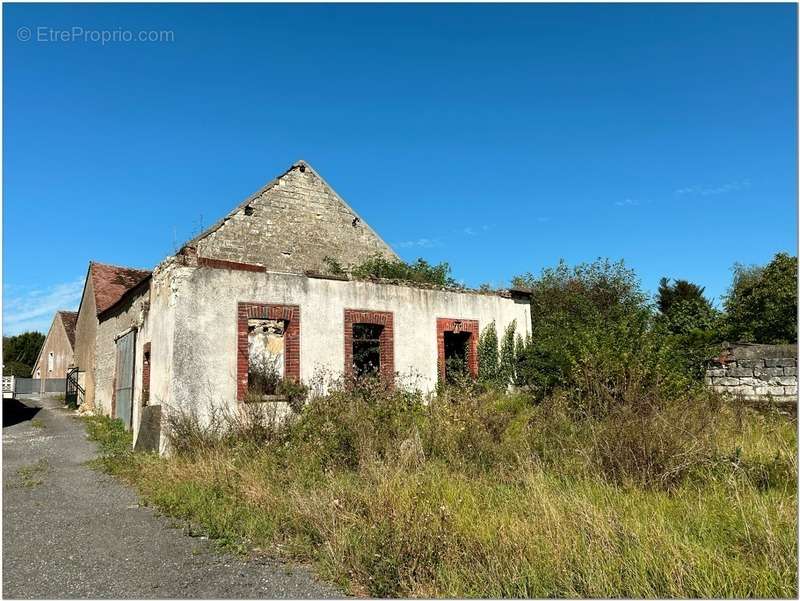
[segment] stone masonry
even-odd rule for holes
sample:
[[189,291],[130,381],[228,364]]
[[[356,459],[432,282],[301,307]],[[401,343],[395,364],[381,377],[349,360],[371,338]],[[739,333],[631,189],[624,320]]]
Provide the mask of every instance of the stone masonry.
[[397,257],[389,246],[369,227],[309,165],[301,161],[252,196],[218,223],[185,245],[183,255],[190,254],[194,250],[199,259],[211,259],[243,264],[261,265],[272,271],[299,273],[324,270],[324,257],[331,257],[345,266],[358,263],[377,253],[390,258]]
[[727,347],[712,363],[706,371],[705,383],[716,391],[738,396],[749,401],[763,401],[796,402],[798,390],[797,381],[797,347],[793,345],[768,345],[741,344]]

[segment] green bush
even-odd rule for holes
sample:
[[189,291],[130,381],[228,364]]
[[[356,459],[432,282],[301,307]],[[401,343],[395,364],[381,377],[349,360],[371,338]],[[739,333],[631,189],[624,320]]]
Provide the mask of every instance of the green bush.
[[380,254],[376,254],[360,264],[353,266],[350,270],[351,275],[356,278],[374,278],[391,279],[430,284],[446,287],[453,287],[457,285],[456,281],[450,276],[450,267],[448,263],[443,262],[433,266],[420,257],[412,263],[407,263],[398,259],[388,258]]
[[762,267],[735,265],[733,283],[724,299],[726,334],[731,340],[766,344],[797,343],[797,281],[798,275],[797,258],[784,253],[778,253],[768,265]]
[[602,259],[589,264],[583,264],[570,268],[562,260],[557,267],[544,269],[539,276],[527,275],[515,279],[515,283],[531,289],[532,334],[518,354],[517,380],[530,388],[540,400],[558,388],[568,389],[575,402],[581,402],[586,395],[595,395],[585,399],[587,403],[597,402],[598,391],[603,390],[603,399],[620,399],[627,382],[636,381],[645,386],[656,381],[662,382],[661,391],[672,389],[663,385],[663,380],[672,380],[675,387],[687,376],[666,338],[657,330],[653,313],[634,273],[621,262],[613,263]]

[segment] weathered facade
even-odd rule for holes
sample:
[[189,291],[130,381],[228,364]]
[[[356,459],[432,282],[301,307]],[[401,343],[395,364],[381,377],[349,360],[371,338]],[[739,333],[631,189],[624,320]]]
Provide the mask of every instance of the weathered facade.
[[72,367],[74,363],[74,349],[77,312],[57,311],[33,368],[33,378],[40,381],[40,392],[45,393],[45,380],[64,379],[68,368]]
[[[253,320],[277,320],[286,324],[286,340],[282,358],[281,373],[324,388],[333,379],[352,374],[353,323],[373,323],[382,326],[384,340],[380,350],[381,373],[388,377],[399,374],[408,384],[424,391],[432,391],[444,369],[443,334],[455,331],[469,336],[468,356],[472,372],[477,370],[476,342],[479,330],[493,321],[501,331],[514,320],[521,335],[529,333],[530,313],[527,298],[415,287],[374,282],[332,280],[293,274],[227,268],[184,266],[176,262],[162,266],[154,275],[152,302],[171,306],[170,314],[159,319],[162,332],[171,332],[171,339],[153,338],[150,401],[203,411],[223,403],[231,407],[246,400],[249,362],[249,331]],[[155,344],[163,345],[163,351],[155,355]]]
[[320,275],[329,257],[346,267],[378,254],[392,259],[396,255],[308,164],[300,162],[237,207],[223,219],[161,263],[152,273],[138,271],[114,302],[98,303],[98,278],[88,277],[78,321],[80,360],[91,361],[92,398],[97,410],[129,423],[139,447],[165,449],[157,431],[163,415],[174,409],[191,410],[210,420],[216,410],[237,410],[244,402],[278,402],[276,383],[282,379],[302,381],[321,393],[334,381],[372,371],[391,385],[399,382],[429,392],[458,365],[473,376],[477,374],[477,337],[491,321],[501,332],[513,321],[523,337],[530,331],[530,300],[523,294],[508,291],[496,293],[408,285],[396,282],[351,280],[347,277]]

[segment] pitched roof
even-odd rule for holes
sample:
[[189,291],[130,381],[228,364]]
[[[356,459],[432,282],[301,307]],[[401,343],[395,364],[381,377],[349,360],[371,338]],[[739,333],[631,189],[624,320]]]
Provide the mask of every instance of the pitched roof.
[[78,312],[64,311],[59,311],[57,313],[61,320],[70,344],[74,349],[75,343],[75,334]]
[[127,292],[151,275],[151,271],[92,262],[90,266],[90,275],[92,282],[95,299],[96,311],[98,315],[113,305]]

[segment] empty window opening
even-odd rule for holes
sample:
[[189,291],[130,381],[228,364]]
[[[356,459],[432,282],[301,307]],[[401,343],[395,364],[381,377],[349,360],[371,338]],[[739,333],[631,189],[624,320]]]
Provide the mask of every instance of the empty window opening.
[[244,214],[247,216],[252,216],[254,213],[254,209],[251,205],[246,205],[244,209]]
[[357,377],[373,376],[380,374],[381,360],[381,349],[380,340],[384,327],[378,324],[357,323],[353,325],[352,340],[353,374]]
[[248,392],[261,395],[272,395],[277,394],[277,388],[285,374],[285,335],[287,324],[286,320],[272,319],[250,318],[248,322]]
[[444,348],[445,378],[447,382],[453,382],[462,379],[469,373],[468,366],[468,357],[471,333],[467,332],[444,332]]
[[53,352],[49,352],[48,357],[48,372],[52,372],[54,368],[54,354]]

